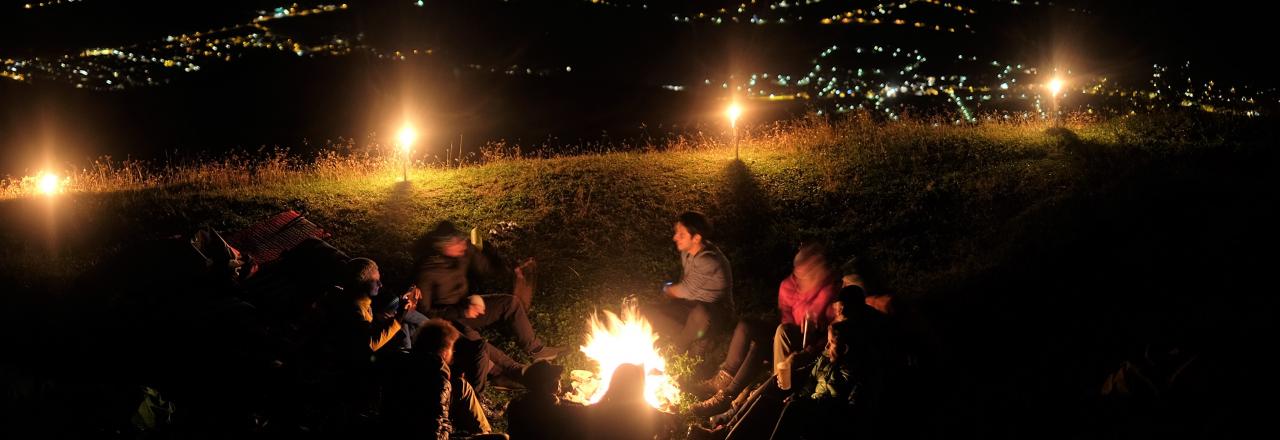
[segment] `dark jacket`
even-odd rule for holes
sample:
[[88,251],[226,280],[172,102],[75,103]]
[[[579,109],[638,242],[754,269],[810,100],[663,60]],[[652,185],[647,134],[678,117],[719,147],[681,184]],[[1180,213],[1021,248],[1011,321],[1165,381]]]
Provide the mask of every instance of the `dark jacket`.
[[309,320],[309,325],[315,327],[319,333],[322,349],[337,357],[341,363],[367,363],[370,354],[378,350],[395,336],[400,329],[400,323],[393,319],[375,318],[371,306],[371,299],[367,297],[354,297],[338,288],[336,288],[323,297]]
[[450,369],[437,354],[414,353],[389,367],[390,385],[386,386],[383,394],[384,398],[383,415],[387,426],[394,432],[442,440],[448,439],[453,430],[449,414],[452,390],[450,383]]
[[586,406],[562,402],[554,395],[529,392],[511,402],[506,412],[508,423],[508,432],[513,439],[560,439],[571,440],[583,438],[584,424],[586,420]]
[[442,318],[454,320],[463,318],[469,303],[465,300],[470,294],[468,276],[492,276],[500,265],[495,258],[484,254],[472,245],[468,243],[466,254],[457,258],[448,257],[435,253],[422,258],[417,265],[417,274],[416,283],[423,295],[417,307],[418,311],[430,318]]

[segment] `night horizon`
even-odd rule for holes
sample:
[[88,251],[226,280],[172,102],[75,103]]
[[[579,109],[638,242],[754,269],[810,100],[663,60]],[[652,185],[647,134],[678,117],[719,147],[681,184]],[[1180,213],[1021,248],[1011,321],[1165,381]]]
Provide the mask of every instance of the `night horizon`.
[[1271,14],[1255,3],[974,0],[834,1],[530,0],[174,3],[152,0],[5,0],[0,5],[0,327],[7,355],[0,362],[6,438],[385,437],[497,439],[1140,438],[1237,438],[1265,431],[1273,405],[1257,404],[1280,387],[1268,360],[1280,306],[1271,286],[1280,238],[1277,132],[1280,86],[1270,72]]
[[[435,150],[444,150],[460,136],[469,152],[495,141],[557,149],[580,145],[635,143],[643,138],[705,131],[718,122],[714,103],[738,93],[755,100],[758,125],[814,112],[831,114],[861,109],[892,118],[882,107],[956,120],[1009,112],[1038,112],[1035,86],[1057,69],[1074,78],[1068,90],[1107,94],[1165,90],[1161,102],[1132,102],[1129,107],[1177,105],[1184,88],[1198,95],[1191,100],[1231,111],[1272,111],[1278,99],[1269,75],[1248,73],[1262,64],[1243,47],[1257,30],[1247,24],[1213,23],[1213,13],[1198,18],[1208,30],[1189,36],[1180,23],[1143,17],[1184,18],[1184,12],[1139,3],[1095,11],[1088,5],[988,2],[989,12],[918,1],[896,11],[891,4],[881,25],[874,9],[825,3],[758,6],[721,18],[674,4],[563,2],[540,4],[494,2],[389,2],[277,6],[264,2],[206,11],[138,5],[125,9],[108,2],[70,2],[17,9],[0,34],[0,60],[4,60],[4,172],[16,176],[53,162],[82,165],[104,155],[155,160],[281,147],[304,152],[347,138],[363,142],[390,131],[385,121],[414,106]],[[1067,110],[1113,110],[1125,103],[1077,93],[1082,98],[1064,102]],[[947,87],[959,88],[956,102],[926,96]],[[1241,107],[1231,100],[1244,95],[1255,102]],[[829,59],[842,72],[830,73],[821,63]],[[139,131],[133,117],[153,122]],[[114,20],[130,24],[112,31]],[[889,87],[904,88],[887,97]],[[861,97],[871,87],[877,96]]]

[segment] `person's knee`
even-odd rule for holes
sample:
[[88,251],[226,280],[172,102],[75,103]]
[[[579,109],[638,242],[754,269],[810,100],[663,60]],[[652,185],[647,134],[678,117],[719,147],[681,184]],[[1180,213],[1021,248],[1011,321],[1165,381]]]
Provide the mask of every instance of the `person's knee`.
[[699,303],[694,306],[690,311],[688,318],[689,323],[703,325],[708,325],[712,320],[712,316],[711,312],[705,304]]
[[470,402],[471,399],[475,397],[474,388],[466,381],[455,378],[451,380],[451,386],[456,392],[456,400],[460,402]]
[[785,323],[777,326],[774,337],[776,341],[789,341],[798,330],[798,327],[793,324]]
[[506,294],[492,294],[488,295],[483,295],[482,297],[485,303],[486,309],[505,309],[518,307],[523,308],[523,302],[517,301],[514,296]]

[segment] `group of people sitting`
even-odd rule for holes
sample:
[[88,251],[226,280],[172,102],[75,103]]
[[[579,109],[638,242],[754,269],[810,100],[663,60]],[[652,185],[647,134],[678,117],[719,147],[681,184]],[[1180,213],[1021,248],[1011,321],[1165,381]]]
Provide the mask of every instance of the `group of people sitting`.
[[[707,417],[707,424],[691,428],[690,438],[746,439],[761,438],[831,438],[854,435],[866,437],[873,433],[886,376],[894,362],[905,361],[890,344],[889,296],[880,290],[877,273],[857,258],[851,258],[837,270],[826,247],[818,242],[804,242],[794,256],[792,272],[778,285],[777,321],[752,318],[737,319],[724,359],[708,379],[683,385],[684,390],[705,398],[689,407],[695,415]],[[645,314],[676,350],[704,353],[714,329],[727,327],[733,315],[732,273],[725,255],[706,238],[712,230],[709,221],[699,213],[685,213],[675,221],[673,240],[681,254],[683,269],[681,281],[664,286],[665,302],[648,306]]]
[[[616,370],[604,400],[588,408],[560,400],[563,368],[550,362],[564,350],[544,343],[535,333],[526,312],[532,306],[534,262],[530,258],[513,270],[513,293],[476,295],[468,276],[498,274],[496,258],[477,247],[451,222],[442,222],[424,236],[412,284],[394,298],[378,300],[382,285],[377,263],[363,258],[349,259],[337,285],[316,304],[309,320],[313,332],[312,357],[329,367],[331,422],[342,426],[378,407],[384,429],[399,433],[430,433],[437,438],[495,436],[477,393],[490,385],[527,390],[506,409],[509,434],[515,438],[649,438],[674,424],[643,401],[644,371],[642,366],[625,365]],[[689,436],[712,438],[813,438],[867,432],[875,413],[887,362],[880,340],[887,303],[881,295],[867,295],[869,285],[856,260],[845,265],[843,276],[837,276],[823,245],[805,242],[794,257],[794,270],[778,287],[779,322],[735,318],[732,271],[727,257],[708,238],[712,226],[704,215],[689,211],[675,219],[672,238],[681,256],[682,274],[678,280],[663,284],[661,301],[643,304],[640,311],[673,350],[706,354],[717,330],[726,329],[736,320],[725,359],[709,379],[683,385],[684,389],[705,398],[690,407],[695,414],[707,417],[709,425],[694,427]],[[486,340],[478,331],[490,327],[508,332],[532,362],[523,364]],[[772,364],[770,379],[759,381],[768,364]],[[811,423],[819,418],[843,423]]]
[[331,412],[330,422],[339,430],[351,426],[359,416],[380,407],[385,428],[394,431],[431,432],[437,437],[489,434],[492,429],[476,394],[490,384],[520,388],[527,367],[487,341],[479,331],[491,327],[511,334],[521,349],[533,360],[555,359],[564,349],[544,344],[535,333],[526,313],[532,302],[533,285],[525,274],[537,265],[531,258],[514,269],[515,287],[511,294],[473,295],[468,277],[496,275],[496,256],[482,252],[453,223],[443,221],[423,238],[413,283],[399,295],[388,299],[379,297],[383,286],[377,263],[364,257],[347,260],[336,286],[316,303],[305,325],[312,336],[307,350],[312,360],[334,385],[325,410]]

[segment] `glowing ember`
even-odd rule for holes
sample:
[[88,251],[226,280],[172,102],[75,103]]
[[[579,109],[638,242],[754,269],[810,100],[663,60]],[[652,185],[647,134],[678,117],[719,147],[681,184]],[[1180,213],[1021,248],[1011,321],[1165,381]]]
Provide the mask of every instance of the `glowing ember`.
[[627,302],[623,304],[621,317],[609,311],[604,311],[604,320],[594,313],[590,320],[591,331],[581,349],[586,356],[598,363],[596,372],[577,370],[571,372],[574,391],[565,398],[574,401],[590,404],[598,402],[608,390],[611,376],[617,367],[625,363],[642,365],[646,371],[645,392],[646,401],[656,409],[671,411],[679,401],[679,390],[666,372],[665,360],[653,345],[658,338],[649,322],[641,317],[634,302]]

